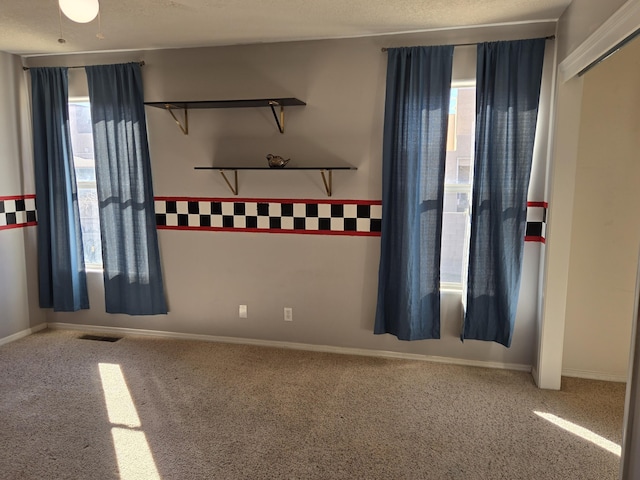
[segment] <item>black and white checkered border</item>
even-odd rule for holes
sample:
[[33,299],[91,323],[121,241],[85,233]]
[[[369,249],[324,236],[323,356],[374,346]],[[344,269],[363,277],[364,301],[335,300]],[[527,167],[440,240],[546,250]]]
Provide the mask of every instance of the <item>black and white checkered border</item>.
[[[244,231],[279,233],[303,233],[380,236],[382,207],[380,201],[358,200],[331,201],[264,199],[229,199],[178,197],[155,197],[155,204],[157,227],[161,229]],[[37,225],[35,194],[16,196],[0,196],[0,230]],[[527,223],[525,240],[542,243],[546,242],[546,219],[548,206],[547,202],[527,202]]]
[[336,200],[326,201],[294,199],[230,199],[175,197],[155,197],[156,220],[158,229],[169,229],[279,233],[372,236],[380,236],[382,207],[380,201]]
[[525,238],[525,241],[545,243],[546,241],[546,219],[548,204],[545,202],[528,202],[527,209],[527,222]]
[[0,230],[30,226],[37,224],[37,219],[35,201],[35,195],[24,195],[20,196],[0,196]]
[[[279,233],[302,233],[380,236],[382,207],[380,201],[360,201],[354,200],[334,201],[263,199],[229,199],[178,197],[156,197],[155,204],[157,227],[161,229],[241,231]],[[546,231],[546,213],[548,206],[545,202],[528,202],[527,214],[526,241],[545,243]]]

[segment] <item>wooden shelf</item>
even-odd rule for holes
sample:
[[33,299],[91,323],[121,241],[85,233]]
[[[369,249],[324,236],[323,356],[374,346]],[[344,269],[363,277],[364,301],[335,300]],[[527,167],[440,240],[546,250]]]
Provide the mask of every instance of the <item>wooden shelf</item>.
[[301,166],[297,167],[293,166],[287,166],[283,168],[264,166],[266,167],[256,166],[197,166],[193,168],[199,170],[261,170],[274,171],[303,170],[357,170],[357,168],[352,166]]
[[[332,196],[332,174],[333,170],[358,170],[354,166],[343,164],[344,165],[322,166],[288,166],[281,168],[254,165],[242,166],[236,166],[232,165],[226,166],[197,166],[193,169],[200,170],[217,170],[221,174],[229,188],[234,195],[238,195],[238,170],[280,171],[279,172],[290,170],[298,171],[305,170],[320,171],[327,196]],[[234,171],[233,185],[227,177],[225,171]]]
[[[189,109],[206,109],[229,108],[251,108],[270,107],[280,133],[284,133],[284,106],[304,106],[306,103],[296,98],[288,98],[247,99],[223,100],[195,101],[161,102],[145,102],[145,105],[165,110],[169,112],[184,134],[188,135],[188,113]],[[175,110],[182,110],[184,118],[182,123],[173,112]],[[279,115],[274,109],[279,106]]]
[[186,109],[184,108],[197,109],[228,108],[267,107],[274,106],[304,106],[306,103],[296,98],[271,98],[269,99],[248,99],[197,101],[165,102],[145,102],[146,105],[163,109]]

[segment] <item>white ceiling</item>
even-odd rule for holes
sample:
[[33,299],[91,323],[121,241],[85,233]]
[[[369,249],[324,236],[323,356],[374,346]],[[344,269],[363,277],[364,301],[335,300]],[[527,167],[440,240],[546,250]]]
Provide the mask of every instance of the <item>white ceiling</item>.
[[[88,24],[76,24],[64,17],[60,21],[57,0],[0,0],[0,51],[24,55],[225,45],[364,36],[470,26],[558,19],[572,0],[100,0],[100,23],[104,39],[98,39],[99,27],[98,19]],[[65,44],[59,43],[61,26]]]

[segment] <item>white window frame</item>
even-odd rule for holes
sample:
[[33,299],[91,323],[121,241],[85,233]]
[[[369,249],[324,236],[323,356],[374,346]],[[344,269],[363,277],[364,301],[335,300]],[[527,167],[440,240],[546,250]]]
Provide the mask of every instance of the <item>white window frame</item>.
[[[441,281],[440,286],[441,291],[463,292],[466,275],[465,271],[468,266],[468,260],[470,237],[470,221],[469,221],[464,233],[465,237],[463,242],[462,263],[462,278],[460,282],[449,282]],[[474,165],[475,159],[472,152],[470,159],[470,184],[445,183],[444,188],[444,195],[449,194],[453,194],[464,193],[468,194],[469,202],[469,206],[468,210],[464,212],[470,220],[471,208]],[[469,80],[467,81],[454,81],[451,85],[451,89],[458,89],[476,87],[476,80]],[[475,127],[474,129],[474,139],[475,137]]]
[[[96,181],[78,181],[76,174],[76,187],[78,191],[84,188],[90,188],[97,189],[97,185]],[[103,272],[103,263],[87,263],[85,260],[85,267],[87,271],[94,271]],[[69,97],[67,104],[69,105],[73,104],[82,103],[90,104],[89,97]],[[84,240],[83,242],[83,251],[84,249]],[[95,161],[95,155],[94,157],[94,163]],[[75,161],[75,154],[74,159]],[[75,162],[74,167],[75,169]]]

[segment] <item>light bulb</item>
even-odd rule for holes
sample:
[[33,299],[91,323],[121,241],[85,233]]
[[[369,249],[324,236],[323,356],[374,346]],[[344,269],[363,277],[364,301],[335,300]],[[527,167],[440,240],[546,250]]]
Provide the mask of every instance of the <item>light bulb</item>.
[[92,21],[97,16],[99,9],[99,0],[59,0],[59,5],[62,12],[71,20],[78,23],[87,23]]

